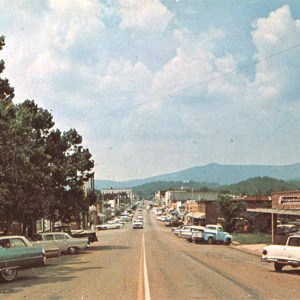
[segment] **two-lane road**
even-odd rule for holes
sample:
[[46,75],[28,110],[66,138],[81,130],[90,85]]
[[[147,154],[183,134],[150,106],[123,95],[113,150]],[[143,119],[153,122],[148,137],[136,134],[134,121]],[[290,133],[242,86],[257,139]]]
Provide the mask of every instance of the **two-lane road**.
[[189,243],[173,235],[169,229],[155,219],[153,215],[145,213],[145,228],[141,230],[133,230],[130,223],[120,230],[98,231],[99,242],[93,245],[84,253],[77,255],[66,255],[56,259],[49,260],[47,267],[21,271],[15,282],[0,285],[0,298],[8,299],[146,299],[267,299],[300,299],[299,270],[289,270],[282,273],[274,273],[272,265],[262,264],[257,256],[238,251],[227,246],[219,245],[198,245]]

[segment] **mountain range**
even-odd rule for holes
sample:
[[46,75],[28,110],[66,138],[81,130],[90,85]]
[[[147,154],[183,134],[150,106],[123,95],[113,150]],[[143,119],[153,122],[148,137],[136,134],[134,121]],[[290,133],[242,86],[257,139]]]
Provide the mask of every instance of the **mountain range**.
[[130,180],[126,181],[95,180],[95,185],[96,189],[109,188],[129,188],[148,183],[160,181],[186,181],[205,182],[223,185],[232,184],[255,177],[261,177],[265,176],[283,180],[292,180],[300,178],[300,163],[285,165],[227,165],[212,163],[211,164],[189,168],[184,170],[172,173],[155,176],[143,179]]

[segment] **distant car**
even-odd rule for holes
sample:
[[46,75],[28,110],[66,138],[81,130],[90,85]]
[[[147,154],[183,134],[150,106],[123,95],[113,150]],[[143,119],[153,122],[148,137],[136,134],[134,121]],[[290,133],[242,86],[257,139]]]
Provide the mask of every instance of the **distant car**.
[[119,229],[124,226],[122,225],[124,224],[113,222],[111,223],[107,223],[100,225],[96,225],[96,229],[99,230],[104,230],[115,229]]
[[13,281],[16,277],[19,269],[24,268],[35,267],[44,265],[46,257],[44,248],[40,247],[34,247],[25,237],[21,236],[2,236],[0,239],[0,277],[2,281],[8,282]]
[[35,243],[42,245],[43,246],[48,244],[46,243],[50,243],[55,247],[59,248],[60,253],[64,253],[75,254],[79,252],[79,250],[83,250],[87,248],[88,244],[88,238],[74,238],[69,235],[69,234],[62,232],[42,232],[44,233],[39,233],[34,236]]
[[135,229],[143,229],[143,222],[139,221],[134,221],[132,224],[132,228]]

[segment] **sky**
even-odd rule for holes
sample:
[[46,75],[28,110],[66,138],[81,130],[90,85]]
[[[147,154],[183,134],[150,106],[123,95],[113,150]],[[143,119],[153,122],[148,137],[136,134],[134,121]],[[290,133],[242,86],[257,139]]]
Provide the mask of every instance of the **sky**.
[[33,98],[38,105],[51,111],[57,127],[63,131],[74,128],[83,136],[83,145],[92,153],[95,164],[95,177],[99,179],[122,180],[145,178],[210,163],[231,164],[271,164],[280,165],[300,162],[300,1],[239,0],[233,1],[191,0],[0,0],[0,34],[5,36],[6,45],[0,53],[0,58],[4,60],[6,68],[3,74],[15,89],[15,103]]

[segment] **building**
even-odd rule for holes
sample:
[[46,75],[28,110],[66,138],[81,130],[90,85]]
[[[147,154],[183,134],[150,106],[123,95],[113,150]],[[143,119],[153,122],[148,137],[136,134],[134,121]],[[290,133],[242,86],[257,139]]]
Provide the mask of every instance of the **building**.
[[282,224],[282,222],[285,224],[295,224],[297,229],[300,230],[300,190],[291,191],[279,192],[272,193],[271,199],[272,199],[272,208],[258,208],[254,209],[254,208],[247,209],[248,212],[264,214],[266,216],[271,215],[272,225],[272,242],[282,244],[286,242],[287,236],[279,234],[277,226],[278,224]]
[[125,210],[126,207],[132,204],[133,196],[132,190],[130,189],[115,189],[112,188],[108,189],[102,189],[101,192],[101,197],[104,204],[105,209],[110,208],[112,216],[116,214],[116,212]]

